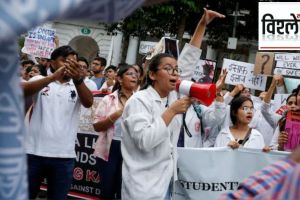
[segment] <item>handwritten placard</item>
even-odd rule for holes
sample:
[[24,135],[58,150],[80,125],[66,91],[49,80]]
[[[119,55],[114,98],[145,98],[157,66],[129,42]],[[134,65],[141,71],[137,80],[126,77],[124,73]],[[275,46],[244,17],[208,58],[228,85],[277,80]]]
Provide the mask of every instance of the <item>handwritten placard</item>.
[[273,63],[274,57],[274,53],[266,52],[258,52],[256,55],[255,65],[254,74],[257,75],[272,75]]
[[25,37],[25,41],[24,45],[26,53],[35,56],[45,58],[50,58],[50,56],[55,47],[55,41],[54,43],[55,35],[55,30],[50,28],[42,27],[37,27],[27,32],[29,36]]
[[298,147],[298,146],[300,143],[300,112],[290,111],[289,111],[287,115],[286,121],[285,130],[288,134],[288,142],[284,145],[284,149],[289,151],[293,150]]
[[266,84],[267,80],[267,76],[259,75],[255,76],[254,73],[254,64],[243,62],[228,59],[224,59],[223,62],[223,69],[227,69],[228,73],[224,83],[233,85],[242,84],[246,87],[258,90],[265,91]]
[[214,61],[208,60],[204,60],[200,59],[196,65],[193,75],[192,80],[199,83],[212,83],[214,76],[215,69],[216,65],[216,62]]
[[283,106],[286,105],[286,101],[288,97],[290,94],[275,94],[274,98],[274,102],[273,109],[276,110],[280,109],[282,105]]
[[300,76],[300,54],[294,53],[288,53],[290,54],[284,53],[280,53],[282,54],[275,54],[276,65],[274,70],[274,74],[280,74],[286,77],[295,77],[299,78]]

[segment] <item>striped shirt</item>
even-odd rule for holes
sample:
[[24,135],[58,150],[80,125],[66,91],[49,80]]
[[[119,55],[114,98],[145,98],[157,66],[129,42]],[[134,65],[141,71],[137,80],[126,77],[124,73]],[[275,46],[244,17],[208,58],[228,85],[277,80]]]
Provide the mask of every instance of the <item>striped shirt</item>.
[[252,199],[258,195],[264,193],[278,184],[281,180],[285,178],[292,173],[295,168],[296,164],[297,163],[293,161],[288,159],[284,159],[277,162],[257,172],[253,175],[243,181],[235,192],[227,193],[221,196],[221,200],[241,199],[245,200],[250,199]]
[[264,200],[269,199],[271,200],[276,199],[293,200],[300,199],[300,165],[298,164],[291,173],[284,177],[275,185],[268,191],[259,195],[254,199],[256,200]]

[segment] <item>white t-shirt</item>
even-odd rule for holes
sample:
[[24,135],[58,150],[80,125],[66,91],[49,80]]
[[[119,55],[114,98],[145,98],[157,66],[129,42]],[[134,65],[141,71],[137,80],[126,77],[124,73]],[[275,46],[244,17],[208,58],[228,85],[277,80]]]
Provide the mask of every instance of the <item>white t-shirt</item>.
[[[71,158],[76,157],[75,150],[75,143],[77,132],[79,116],[80,102],[76,89],[72,81],[67,82],[63,84],[57,81],[51,83],[40,91],[34,96],[33,112],[29,123],[28,132],[25,138],[25,147],[26,153],[35,155],[48,157]],[[30,79],[31,82],[45,77],[39,75]]]

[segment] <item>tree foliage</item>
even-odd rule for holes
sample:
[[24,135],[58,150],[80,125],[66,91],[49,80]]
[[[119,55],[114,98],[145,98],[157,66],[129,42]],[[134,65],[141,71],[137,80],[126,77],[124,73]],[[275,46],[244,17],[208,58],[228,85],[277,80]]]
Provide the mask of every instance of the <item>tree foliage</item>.
[[[250,11],[249,15],[241,16],[238,17],[238,22],[236,26],[236,37],[248,39],[257,39],[257,34],[258,24],[257,20],[258,16],[258,1],[249,3],[248,1],[236,0],[175,0],[162,4],[149,7],[140,8],[130,16],[120,22],[115,24],[111,24],[107,26],[108,30],[112,32],[116,30],[119,30],[123,32],[125,36],[133,35],[144,39],[147,37],[154,37],[159,38],[168,33],[176,37],[181,41],[184,31],[187,31],[192,34],[203,12],[203,7],[207,7],[208,9],[212,9],[226,15],[226,19],[216,19],[207,27],[208,39],[207,43],[215,48],[223,47],[228,38],[232,35],[234,23],[234,16],[231,15],[235,9],[237,3],[239,3],[239,10],[243,9]],[[240,23],[242,20],[244,23]]]
[[169,33],[172,35],[177,35],[181,20],[192,14],[199,12],[198,1],[200,0],[175,0],[177,1],[172,1],[162,4],[149,7],[140,8],[136,11],[130,16],[126,18],[122,21],[118,23],[109,25],[107,27],[109,31],[119,30],[123,32],[126,36],[131,35],[138,36],[143,39],[147,37],[156,37],[161,38],[165,33]]

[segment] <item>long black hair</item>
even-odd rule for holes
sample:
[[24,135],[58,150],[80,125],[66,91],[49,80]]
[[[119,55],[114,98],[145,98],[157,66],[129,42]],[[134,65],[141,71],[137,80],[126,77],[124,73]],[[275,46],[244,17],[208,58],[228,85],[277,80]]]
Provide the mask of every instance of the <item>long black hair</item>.
[[146,89],[149,85],[153,85],[153,81],[150,77],[149,73],[152,72],[157,72],[159,68],[158,67],[160,64],[162,59],[165,58],[171,58],[176,59],[175,57],[169,54],[165,53],[161,53],[156,55],[150,60],[150,61],[147,72],[146,76],[146,80],[145,84],[141,87],[141,90]]
[[[123,63],[121,66],[120,64],[117,70],[117,76],[122,77],[124,73],[126,73],[130,68],[134,69],[137,73],[137,70],[131,65],[130,65]],[[117,90],[121,90],[121,85],[119,81],[117,80],[113,87],[112,92],[116,91]]]
[[233,124],[236,125],[237,121],[237,115],[236,115],[238,111],[238,110],[242,105],[244,102],[249,101],[252,103],[253,106],[253,101],[249,98],[245,96],[240,96],[235,98],[234,98],[231,103],[230,110],[230,117]]

